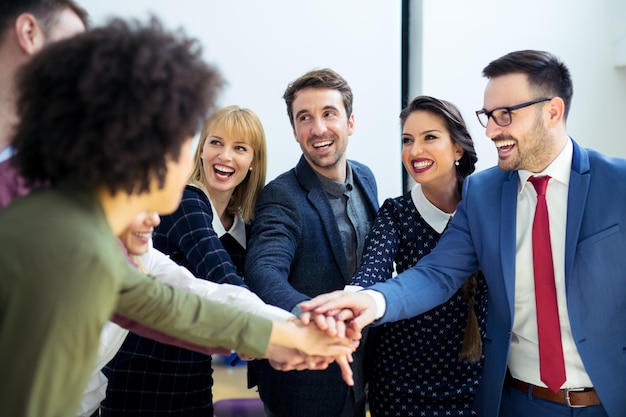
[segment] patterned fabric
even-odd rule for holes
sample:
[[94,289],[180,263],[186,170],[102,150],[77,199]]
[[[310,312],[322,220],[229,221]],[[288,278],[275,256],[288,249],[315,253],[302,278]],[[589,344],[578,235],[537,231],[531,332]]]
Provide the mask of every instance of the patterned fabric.
[[[373,368],[368,392],[370,408],[373,417],[394,416],[466,416],[475,415],[471,407],[478,386],[483,360],[473,363],[459,360],[467,318],[467,306],[461,288],[449,301],[417,317],[385,324],[373,335],[377,338],[372,364]],[[398,274],[409,268],[434,248],[441,235],[427,223],[416,209],[409,192],[401,197],[386,200],[379,211],[375,224],[367,239],[362,263],[353,280],[353,284],[366,287],[390,278],[394,270],[394,261]],[[485,334],[486,306],[486,286],[481,275],[477,285],[475,310],[482,338]]]
[[[213,415],[212,396],[212,374],[211,357],[187,350],[159,343],[130,333],[118,354],[103,371],[109,379],[106,399],[103,403],[103,416],[137,416],[141,415],[164,416],[209,416]],[[214,282],[244,285],[231,259],[212,226],[213,213],[209,199],[203,191],[193,186],[186,186],[179,208],[173,214],[162,217],[161,223],[155,230],[153,241],[155,248],[167,254],[177,263],[187,268],[197,276]],[[238,268],[242,272],[245,250],[231,235],[225,234],[222,238],[238,263]]]
[[180,206],[175,212],[167,216],[162,216],[160,225],[156,227],[153,240],[155,248],[169,255],[174,261],[190,270],[195,276],[220,283],[229,283],[235,285],[244,285],[243,281],[237,274],[231,258],[222,245],[213,227],[213,213],[209,199],[203,191],[196,187],[188,185],[184,191]]

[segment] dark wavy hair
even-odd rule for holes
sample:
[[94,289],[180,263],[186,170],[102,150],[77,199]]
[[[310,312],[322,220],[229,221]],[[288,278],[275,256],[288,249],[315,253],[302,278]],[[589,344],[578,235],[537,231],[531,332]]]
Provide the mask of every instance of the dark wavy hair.
[[87,11],[72,0],[0,0],[0,41],[7,30],[17,17],[23,13],[31,13],[38,21],[45,35],[48,36],[50,30],[54,25],[59,14],[66,9],[75,13],[83,23],[85,27],[89,27],[89,21]]
[[453,104],[447,101],[424,95],[415,97],[400,113],[401,126],[403,127],[408,117],[412,112],[420,110],[441,116],[444,120],[453,142],[458,144],[463,148],[464,152],[456,169],[456,174],[459,193],[460,195],[464,179],[475,171],[475,165],[478,159],[474,146],[473,140],[467,129],[465,122],[458,108]]
[[201,48],[197,40],[185,37],[183,32],[167,32],[157,19],[153,18],[144,26],[137,21],[112,20],[106,25],[46,47],[25,65],[19,81],[18,115],[20,120],[13,143],[17,152],[15,164],[29,183],[47,182],[53,183],[71,177],[89,188],[106,187],[113,194],[121,190],[131,193],[141,193],[149,190],[151,181],[157,179],[161,187],[165,182],[167,160],[178,160],[182,144],[196,133],[210,110],[214,109],[216,97],[224,83],[218,71],[201,59]]
[[517,73],[526,74],[530,85],[539,97],[550,97],[559,96],[564,102],[564,118],[567,119],[573,95],[573,84],[569,69],[554,55],[548,52],[535,50],[521,50],[509,53],[489,63],[483,70],[483,76],[489,79],[500,76]]
[[351,89],[346,80],[332,69],[325,68],[319,69],[311,70],[290,83],[283,95],[286,104],[288,116],[292,127],[294,127],[294,121],[292,108],[297,92],[305,88],[309,87],[321,89],[323,88],[336,90],[340,92],[342,96],[343,102],[348,119],[351,116],[353,104],[353,94]]

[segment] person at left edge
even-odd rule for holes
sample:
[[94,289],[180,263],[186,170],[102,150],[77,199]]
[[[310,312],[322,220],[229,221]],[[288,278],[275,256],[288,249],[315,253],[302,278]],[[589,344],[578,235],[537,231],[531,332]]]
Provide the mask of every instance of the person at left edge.
[[215,69],[204,62],[200,45],[180,32],[167,32],[155,18],[145,25],[116,19],[103,26],[47,46],[25,65],[19,81],[18,124],[12,143],[16,150],[16,163],[26,181],[47,184],[14,201],[0,212],[0,373],[6,385],[0,391],[0,415],[15,417],[53,417],[74,415],[94,365],[102,326],[111,318],[132,330],[196,348],[222,347],[255,357],[271,356],[276,345],[324,356],[343,356],[352,351],[352,341],[326,335],[313,326],[304,327],[298,321],[273,321],[161,284],[135,269],[124,256],[116,237],[140,211],[172,212],[177,206],[191,165],[191,142],[202,118],[213,106],[223,79]]

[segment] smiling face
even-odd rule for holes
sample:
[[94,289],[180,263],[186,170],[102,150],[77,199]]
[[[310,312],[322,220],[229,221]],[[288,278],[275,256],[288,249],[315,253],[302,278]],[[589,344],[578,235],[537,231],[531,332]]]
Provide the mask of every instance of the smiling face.
[[347,116],[341,93],[333,89],[308,87],[298,91],[292,105],[292,112],[294,119],[294,136],[299,144],[305,158],[314,170],[325,177],[338,181],[344,181],[346,173],[346,150],[348,143],[348,138],[352,135],[354,128],[354,115]]
[[149,242],[155,227],[160,224],[160,220],[159,215],[155,212],[149,211],[151,212],[140,212],[119,236],[120,241],[122,242],[130,255],[140,256],[146,253],[149,248]]
[[453,141],[444,121],[443,117],[424,110],[418,110],[410,113],[403,126],[402,139],[402,160],[405,168],[415,181],[425,186],[444,186],[448,184],[457,184],[455,162],[463,156],[463,149]]
[[[492,139],[498,151],[498,166],[504,170],[517,170],[522,169],[534,172],[541,172],[556,156],[563,146],[553,139],[546,125],[548,119],[547,108],[552,104],[548,101],[511,111],[512,123],[503,127],[496,124],[491,117],[487,124],[486,135]],[[493,78],[489,81],[484,94],[484,109],[490,111],[497,108],[512,106],[530,101],[538,98],[536,93],[531,92],[526,74],[514,73]]]
[[205,186],[213,192],[227,193],[231,194],[238,185],[245,179],[249,172],[254,158],[254,150],[252,146],[244,140],[229,136],[223,128],[216,126],[208,135],[202,147],[202,151],[201,155],[205,179]]

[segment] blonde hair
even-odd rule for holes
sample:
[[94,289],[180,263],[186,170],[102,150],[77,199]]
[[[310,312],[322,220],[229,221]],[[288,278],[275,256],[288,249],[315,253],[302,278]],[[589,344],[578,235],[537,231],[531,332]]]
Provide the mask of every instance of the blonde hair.
[[266,158],[267,150],[264,130],[259,118],[252,110],[233,105],[222,108],[206,121],[202,127],[200,139],[194,157],[194,167],[188,182],[205,190],[206,178],[201,157],[204,144],[211,133],[218,127],[224,130],[225,134],[249,144],[253,150],[253,159],[251,165],[251,170],[242,182],[236,186],[226,209],[227,213],[235,215],[240,211],[245,222],[250,222],[254,216],[254,208],[257,198],[265,184],[267,165]]

